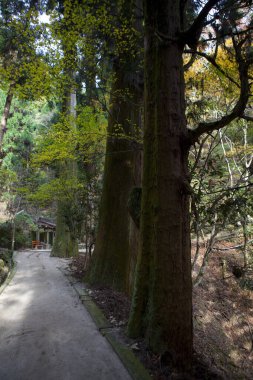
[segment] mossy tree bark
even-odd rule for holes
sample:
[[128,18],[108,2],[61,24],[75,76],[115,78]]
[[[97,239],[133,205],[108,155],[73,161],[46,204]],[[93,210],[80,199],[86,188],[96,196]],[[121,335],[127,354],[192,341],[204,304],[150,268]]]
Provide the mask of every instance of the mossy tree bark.
[[[136,267],[138,254],[140,247],[140,227],[139,223],[140,213],[141,191],[142,182],[141,184],[142,176],[141,172],[142,170],[142,152],[136,152],[134,160],[134,186],[131,191],[130,196],[135,193],[135,204],[133,205],[134,211],[137,215],[137,221],[135,214],[135,219],[131,214],[131,212],[129,209],[129,203],[130,199],[128,196],[128,211],[131,215],[129,228],[129,248],[130,246],[129,255],[129,267],[128,288],[128,292],[131,296],[133,294],[134,286],[136,271]],[[137,200],[136,198],[137,193]]]
[[70,212],[68,203],[63,201],[58,201],[57,208],[56,229],[56,233],[51,254],[51,256],[56,257],[73,257],[78,255],[78,242],[77,238],[76,233],[71,226],[69,222],[70,217],[69,212]]
[[[101,200],[98,229],[95,248],[92,259],[88,281],[112,287],[117,290],[130,294],[133,284],[133,273],[135,269],[135,248],[138,243],[138,230],[131,220],[127,205],[130,192],[133,187],[140,185],[140,145],[135,141],[135,137],[140,133],[142,93],[140,70],[140,50],[138,46],[136,55],[128,50],[122,52],[122,54],[114,58],[112,74],[113,80],[111,92],[107,142],[102,195]],[[130,21],[135,29],[140,28],[136,23],[137,19],[133,5],[140,0],[134,0],[129,2],[125,1],[121,3],[123,19]]]
[[130,239],[130,217],[127,206],[128,198],[132,187],[136,186],[136,180],[134,176],[135,169],[136,147],[136,143],[131,138],[134,130],[139,124],[139,115],[140,111],[139,102],[135,95],[137,91],[132,86],[128,76],[124,69],[119,63],[114,62],[114,81],[111,91],[111,105],[108,123],[108,135],[107,142],[102,195],[100,209],[99,224],[95,248],[92,259],[89,277],[90,282],[102,284],[124,292],[129,292]]
[[[180,30],[180,2],[176,0],[170,1],[160,0],[156,2],[145,0],[145,88],[144,111],[144,161],[141,222],[141,247],[138,263],[136,281],[131,313],[128,329],[129,334],[134,337],[144,335],[148,343],[153,350],[162,354],[168,354],[179,368],[185,369],[191,367],[192,351],[192,288],[189,220],[189,202],[188,187],[189,179],[187,167],[188,156],[187,133],[185,114],[184,81],[182,56],[183,48],[177,37]],[[165,36],[169,41],[161,41],[158,32]]]
[[[140,205],[141,197],[142,175],[142,169],[143,153],[142,149],[136,149],[133,164],[133,186],[130,195],[135,194],[134,211],[138,218],[133,218],[129,209],[130,198],[128,196],[128,211],[131,216],[130,220],[129,245],[129,253],[130,259],[129,266],[128,289],[129,296],[133,294],[134,284],[136,272],[136,267],[140,241]],[[138,85],[135,89],[135,103],[138,108],[134,107],[135,113],[135,122],[138,127],[141,134],[143,133],[143,64],[139,64],[139,71],[134,72],[135,83]],[[134,29],[143,37],[143,0],[134,0],[132,3],[134,19]],[[143,61],[143,50],[142,41],[139,41],[140,61]],[[135,198],[137,193],[137,199]]]
[[56,225],[56,232],[51,253],[51,257],[74,257],[78,255],[78,237],[76,229],[74,226],[75,222],[75,215],[71,215],[72,212],[69,201],[59,200],[57,204]]

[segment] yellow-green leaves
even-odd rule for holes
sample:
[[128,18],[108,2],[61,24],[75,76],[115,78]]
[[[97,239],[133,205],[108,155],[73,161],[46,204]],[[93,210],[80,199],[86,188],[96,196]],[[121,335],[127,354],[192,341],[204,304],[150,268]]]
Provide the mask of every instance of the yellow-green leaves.
[[37,139],[37,152],[33,157],[33,163],[36,165],[51,165],[52,163],[59,162],[70,159],[71,160],[77,160],[90,161],[98,153],[102,151],[105,143],[107,122],[104,113],[99,108],[95,109],[91,107],[86,107],[79,109],[77,119],[73,120],[72,116],[65,116],[61,115],[58,122],[53,125],[51,129]]

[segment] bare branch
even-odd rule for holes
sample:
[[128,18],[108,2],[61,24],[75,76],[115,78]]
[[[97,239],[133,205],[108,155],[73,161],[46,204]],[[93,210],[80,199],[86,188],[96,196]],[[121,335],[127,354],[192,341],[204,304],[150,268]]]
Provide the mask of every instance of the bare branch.
[[[213,247],[213,250],[220,251],[235,250],[243,247],[245,245],[243,244],[239,244],[239,245],[227,247],[228,248],[223,248]],[[253,242],[253,239],[252,239],[248,241],[248,245],[249,244]]]
[[195,173],[194,172],[197,167],[200,160],[203,148],[207,140],[210,136],[208,135],[206,135],[202,140],[199,145],[198,153],[197,154],[197,158],[196,156],[194,164],[191,170],[191,173]]
[[247,121],[253,121],[253,117],[245,115],[242,115],[241,118]]
[[[225,33],[221,36],[218,38],[222,38],[221,37],[225,39],[230,37],[233,36],[238,36],[246,34],[251,31],[253,30],[253,27],[251,26],[246,29],[234,32]],[[211,37],[213,38],[208,38],[201,40],[202,43],[214,41],[217,41],[218,37]]]
[[188,50],[190,51],[185,51],[185,53],[188,53],[192,54],[190,59],[189,60],[184,66],[184,71],[186,71],[192,66],[195,61],[197,56],[196,52],[192,51],[194,50]]

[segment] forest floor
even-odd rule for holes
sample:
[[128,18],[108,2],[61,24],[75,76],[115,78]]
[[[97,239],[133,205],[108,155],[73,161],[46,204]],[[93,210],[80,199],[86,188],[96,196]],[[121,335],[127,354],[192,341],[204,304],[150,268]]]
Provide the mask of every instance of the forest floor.
[[[195,360],[192,379],[233,379],[253,379],[253,273],[248,273],[246,277],[240,277],[234,268],[242,266],[243,260],[241,251],[226,249],[235,243],[224,241],[215,246],[227,250],[215,251],[211,255],[207,269],[200,284],[193,289],[194,337]],[[123,331],[127,323],[130,307],[130,301],[125,295],[106,288],[94,287],[89,292],[93,299],[102,310],[113,326],[121,326]],[[164,380],[171,379],[171,368],[163,361],[161,357],[150,352],[145,345],[143,341],[139,340],[130,346],[149,371],[155,380]],[[85,273],[85,258],[81,256],[71,262],[71,268],[75,275],[81,279]],[[226,262],[226,272],[222,271],[221,262]]]

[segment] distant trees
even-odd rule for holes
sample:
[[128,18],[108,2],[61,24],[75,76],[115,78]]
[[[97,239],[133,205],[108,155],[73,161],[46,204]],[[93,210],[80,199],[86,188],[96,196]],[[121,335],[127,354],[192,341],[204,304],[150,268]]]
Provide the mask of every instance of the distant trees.
[[50,86],[50,81],[47,81],[48,75],[47,66],[36,50],[37,47],[38,37],[42,30],[38,22],[38,12],[34,1],[23,2],[9,1],[0,1],[0,76],[2,85],[6,91],[6,99],[1,119],[0,138],[0,151],[2,156],[2,150],[3,138],[7,128],[7,123],[14,94],[23,99],[37,99],[47,94]]
[[[89,125],[99,112],[94,111],[94,116],[88,117],[89,109],[83,110],[80,106],[83,88],[78,81],[83,74],[80,62],[82,58],[81,51],[83,27],[86,22],[81,20],[85,15],[85,9],[76,3],[74,10],[70,1],[47,2],[48,13],[51,17],[46,29],[44,50],[42,54],[48,65],[50,73],[54,73],[52,80],[56,92],[52,95],[57,101],[59,106],[58,119],[45,139],[39,146],[41,158],[35,157],[36,162],[53,168],[56,177],[47,185],[43,185],[35,195],[33,199],[49,200],[49,198],[57,202],[56,235],[52,252],[54,256],[67,257],[77,255],[78,251],[77,245],[86,216],[84,214],[84,205],[87,193],[85,188],[87,184],[81,180],[86,176],[80,174],[79,169],[85,159],[83,149],[87,143],[87,152],[93,138],[80,138],[80,128],[88,134]],[[57,46],[57,52],[50,46],[51,42]],[[80,115],[84,115],[84,123],[80,122]],[[43,197],[43,189],[48,193]],[[98,132],[94,130],[91,134]]]
[[[30,203],[27,198],[28,191],[33,193],[36,188],[45,181],[46,173],[41,170],[31,165],[31,156],[35,147],[35,140],[41,130],[48,126],[52,115],[52,111],[45,100],[33,102],[25,100],[21,100],[14,98],[12,103],[12,107],[8,122],[8,128],[5,134],[3,146],[2,150],[3,154],[0,170],[0,191],[1,199],[7,204],[7,208],[11,215],[19,203],[21,208],[17,210],[24,209],[29,213],[30,212],[35,215],[37,211],[35,206]],[[5,93],[0,90],[0,109],[3,109],[5,101]]]

